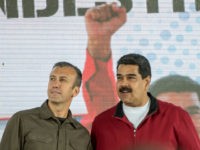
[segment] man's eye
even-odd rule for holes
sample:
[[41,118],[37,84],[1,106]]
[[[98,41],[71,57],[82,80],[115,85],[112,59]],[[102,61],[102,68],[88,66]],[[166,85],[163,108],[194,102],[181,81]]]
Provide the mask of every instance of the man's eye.
[[50,81],[54,81],[56,79],[52,77],[49,78]]
[[135,77],[131,76],[129,76],[128,79],[135,79]]
[[117,76],[117,80],[121,80],[122,78],[123,77]]
[[62,82],[68,81],[67,80],[63,78],[59,80],[61,81]]

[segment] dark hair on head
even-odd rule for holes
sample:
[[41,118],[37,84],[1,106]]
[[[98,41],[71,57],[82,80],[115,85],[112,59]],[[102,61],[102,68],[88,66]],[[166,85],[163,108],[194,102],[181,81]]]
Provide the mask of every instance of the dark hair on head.
[[63,62],[59,62],[55,63],[52,69],[54,69],[56,67],[69,67],[73,68],[76,72],[77,75],[76,80],[74,84],[74,86],[76,86],[80,87],[82,82],[82,74],[79,68],[68,62],[62,61]]
[[173,92],[196,92],[200,100],[200,86],[197,81],[192,80],[189,76],[175,75],[169,75],[164,77],[163,77],[153,82],[150,86],[149,90],[156,98],[160,93]]
[[151,76],[151,67],[149,62],[147,58],[139,54],[131,53],[129,54],[127,54],[123,56],[118,60],[117,65],[117,71],[119,66],[119,65],[123,64],[124,65],[137,65],[139,68],[139,70],[138,70],[142,77],[142,79],[146,78],[148,76],[152,77]]

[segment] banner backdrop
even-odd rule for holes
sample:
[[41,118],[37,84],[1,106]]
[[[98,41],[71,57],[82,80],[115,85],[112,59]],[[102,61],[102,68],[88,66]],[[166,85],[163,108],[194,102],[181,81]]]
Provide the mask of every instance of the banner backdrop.
[[[13,115],[17,111],[39,106],[47,99],[47,87],[49,74],[54,63],[60,61],[68,61],[76,65],[83,71],[86,56],[87,34],[85,29],[84,14],[87,9],[103,3],[110,3],[114,0],[11,0],[0,0],[0,116],[1,120],[7,119]],[[112,39],[113,69],[114,73],[117,59],[125,53],[136,52],[145,55],[150,61],[152,68],[152,82],[163,76],[171,74],[179,74],[188,76],[200,84],[200,73],[199,69],[200,63],[200,0],[173,0],[169,1],[163,0],[115,0],[118,4],[126,7],[128,16],[126,24],[115,33]],[[71,108],[74,115],[79,114],[87,114],[87,108],[81,93],[74,99]],[[2,121],[0,128],[0,135],[3,132],[6,121]]]

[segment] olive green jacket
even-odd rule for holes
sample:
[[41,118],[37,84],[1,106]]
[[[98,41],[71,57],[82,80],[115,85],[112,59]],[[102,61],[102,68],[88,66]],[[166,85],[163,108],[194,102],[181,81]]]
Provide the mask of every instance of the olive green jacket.
[[18,112],[12,116],[8,122],[3,135],[0,145],[0,150],[93,150],[91,145],[89,132],[80,123],[73,119],[70,110],[68,116],[66,120],[61,124],[59,120],[55,117],[48,107],[47,100],[41,107],[35,108],[28,110]]

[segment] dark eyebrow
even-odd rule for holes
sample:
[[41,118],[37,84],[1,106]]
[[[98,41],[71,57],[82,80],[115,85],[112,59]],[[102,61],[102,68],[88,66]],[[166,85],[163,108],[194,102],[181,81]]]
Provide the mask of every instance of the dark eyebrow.
[[48,77],[55,77],[55,75],[51,75]]
[[[136,74],[126,74],[125,76],[136,76]],[[124,76],[122,74],[117,74],[117,76]]]
[[[69,77],[65,76],[60,76],[60,78],[64,78],[67,79]],[[51,78],[52,77],[56,77],[56,76],[52,74],[53,75],[48,76]]]
[[67,76],[60,76],[60,78],[67,78]]
[[70,77],[62,76],[59,78],[62,79],[68,80],[69,78]]
[[127,76],[136,76],[136,74],[127,74]]
[[193,115],[191,114],[196,114],[200,113],[200,107],[195,105],[187,107],[186,106],[186,110],[189,114]]

